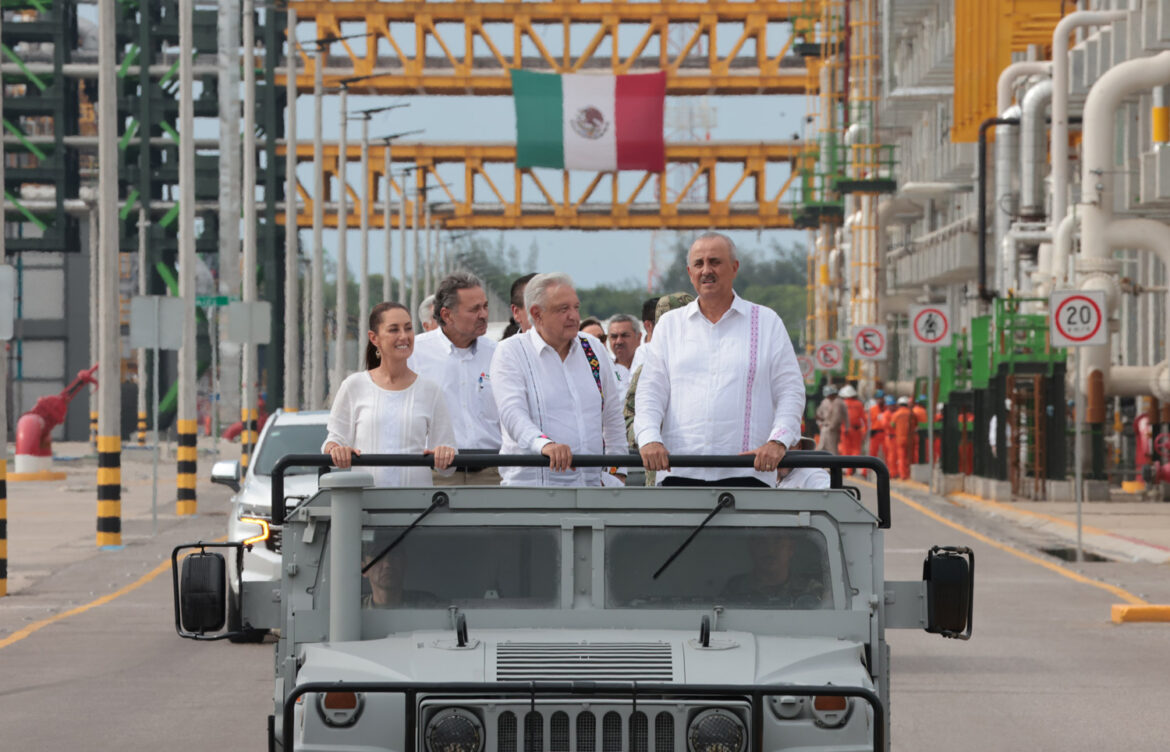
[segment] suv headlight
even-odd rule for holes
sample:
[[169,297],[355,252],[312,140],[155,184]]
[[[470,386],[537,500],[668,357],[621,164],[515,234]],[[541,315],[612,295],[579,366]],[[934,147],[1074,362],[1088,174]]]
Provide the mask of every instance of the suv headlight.
[[484,745],[484,736],[482,723],[475,714],[460,708],[446,708],[435,713],[426,725],[425,740],[428,752],[481,752]]
[[687,739],[690,752],[743,752],[747,743],[747,729],[742,719],[734,713],[723,709],[708,709],[697,714],[691,722],[688,730]]

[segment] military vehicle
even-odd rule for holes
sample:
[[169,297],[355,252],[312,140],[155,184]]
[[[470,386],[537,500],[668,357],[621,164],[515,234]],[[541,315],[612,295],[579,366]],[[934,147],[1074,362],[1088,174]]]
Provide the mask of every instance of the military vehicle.
[[[283,457],[272,470],[272,527],[281,533],[281,581],[236,581],[242,629],[276,629],[273,713],[268,718],[270,750],[384,750],[398,752],[714,752],[888,749],[890,652],[884,637],[886,628],[917,628],[962,640],[971,636],[974,559],[969,549],[935,547],[926,552],[922,581],[887,582],[883,573],[883,536],[891,521],[888,472],[878,459],[790,451],[782,467],[827,467],[833,487],[817,490],[750,488],[526,488],[508,487],[374,488],[364,465],[428,465],[429,456],[361,456],[351,471],[324,474],[317,493],[287,511],[283,480],[286,468],[329,465],[327,455]],[[227,555],[243,560],[243,542],[180,545],[173,553],[176,630],[185,638],[226,639]],[[849,467],[871,469],[877,478],[877,507],[866,508],[857,489],[844,487],[842,471]],[[672,457],[672,466],[748,466],[752,457]],[[459,463],[548,465],[545,457],[467,455]],[[638,466],[638,457],[575,457],[576,466]]]

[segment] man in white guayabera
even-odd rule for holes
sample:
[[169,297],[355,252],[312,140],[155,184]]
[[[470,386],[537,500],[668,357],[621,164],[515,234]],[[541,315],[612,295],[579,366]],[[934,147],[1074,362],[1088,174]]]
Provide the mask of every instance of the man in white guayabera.
[[491,363],[494,391],[503,437],[501,454],[539,453],[550,457],[549,467],[500,467],[503,485],[600,486],[621,482],[604,468],[573,468],[573,454],[625,454],[627,449],[622,411],[622,390],[615,379],[612,361],[603,344],[593,336],[579,331],[580,305],[571,278],[563,274],[539,274],[529,281],[524,292],[524,304],[533,328],[500,342]]
[[[636,397],[634,432],[646,469],[657,471],[658,485],[711,485],[776,486],[778,465],[789,447],[798,442],[806,390],[786,327],[774,310],[742,300],[732,288],[739,265],[732,239],[718,233],[705,233],[696,239],[688,253],[688,272],[698,298],[684,307],[667,313],[656,324],[651,344],[643,346],[645,357]],[[670,471],[670,454],[754,454],[754,468],[688,468]]]

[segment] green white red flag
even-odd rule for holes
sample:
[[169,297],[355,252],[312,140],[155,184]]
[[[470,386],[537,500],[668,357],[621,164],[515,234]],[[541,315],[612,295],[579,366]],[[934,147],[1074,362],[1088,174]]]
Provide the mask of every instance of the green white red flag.
[[542,73],[512,69],[511,76],[517,123],[517,167],[540,167],[602,171],[627,170],[663,171],[665,164],[663,132],[663,115],[665,96],[665,72],[620,75],[606,74],[566,74]]

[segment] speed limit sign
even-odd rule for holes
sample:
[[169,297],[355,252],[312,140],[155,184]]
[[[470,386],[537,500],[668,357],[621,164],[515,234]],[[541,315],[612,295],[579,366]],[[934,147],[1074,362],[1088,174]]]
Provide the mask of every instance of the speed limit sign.
[[1106,295],[1104,291],[1096,290],[1064,290],[1051,293],[1049,302],[1050,320],[1050,342],[1053,346],[1064,347],[1107,345],[1109,340],[1109,331],[1105,320],[1106,304]]

